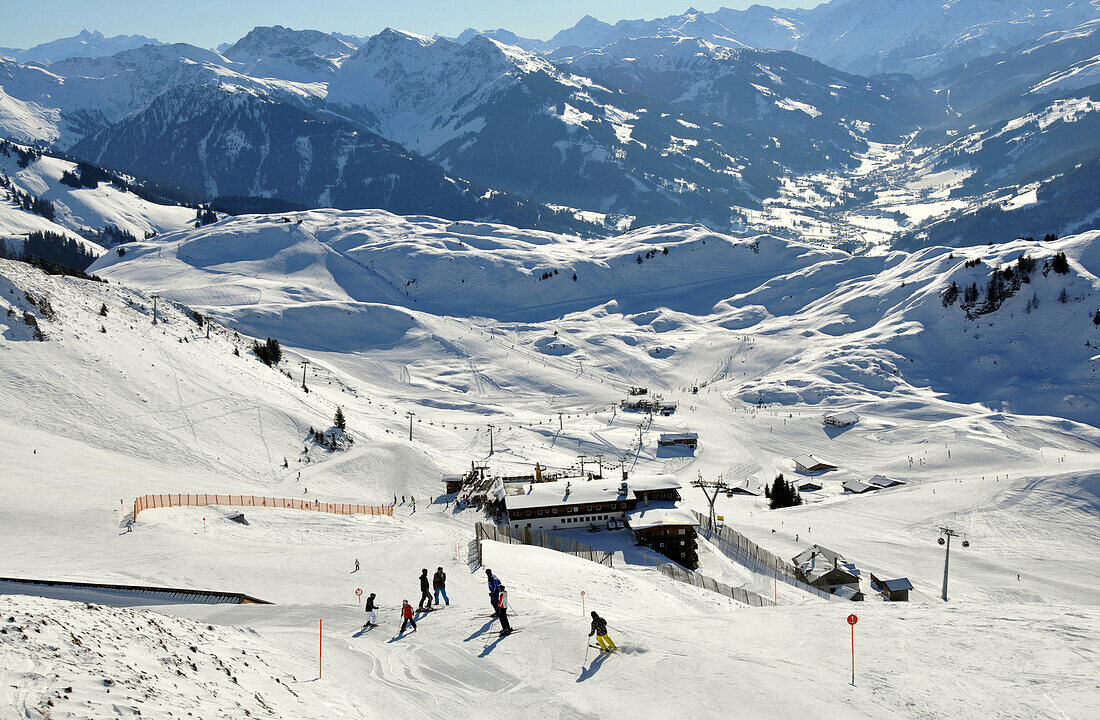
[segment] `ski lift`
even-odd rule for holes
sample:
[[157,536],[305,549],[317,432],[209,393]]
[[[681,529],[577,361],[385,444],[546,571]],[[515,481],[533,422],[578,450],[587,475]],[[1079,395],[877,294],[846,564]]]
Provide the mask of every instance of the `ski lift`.
[[964,538],[962,542],[962,546],[965,548],[969,547],[970,545],[969,541],[964,537]]
[[937,541],[939,545],[943,545],[945,544],[945,540],[942,536],[940,537],[939,537]]
[[735,495],[734,494],[732,490],[728,490],[726,493],[727,498],[731,498]]

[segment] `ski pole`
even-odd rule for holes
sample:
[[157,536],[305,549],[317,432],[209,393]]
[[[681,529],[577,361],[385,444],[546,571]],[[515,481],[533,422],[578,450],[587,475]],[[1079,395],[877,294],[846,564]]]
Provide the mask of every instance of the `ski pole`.
[[590,643],[588,642],[586,637],[586,643],[585,659],[584,663],[586,664],[587,662],[587,658],[589,654],[591,647]]

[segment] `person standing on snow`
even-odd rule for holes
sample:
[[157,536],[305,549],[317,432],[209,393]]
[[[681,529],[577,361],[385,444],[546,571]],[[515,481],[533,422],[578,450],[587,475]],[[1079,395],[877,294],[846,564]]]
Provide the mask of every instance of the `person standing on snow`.
[[500,584],[497,605],[497,616],[499,617],[502,627],[501,635],[511,634],[512,630],[507,616],[508,604],[508,597],[506,588]]
[[486,569],[486,573],[488,580],[488,585],[491,603],[495,614],[498,604],[498,597],[501,586],[500,580],[492,573],[491,569]]
[[[426,568],[421,570],[423,571],[420,577],[420,586],[422,594],[418,606],[418,610],[431,610],[432,602],[432,597],[429,591],[429,581]],[[427,605],[425,608],[425,601]]]
[[439,604],[439,599],[441,594],[447,606],[449,606],[449,598],[445,590],[446,576],[442,567],[438,567],[437,571],[433,576],[432,582],[434,593],[434,600],[437,607]]
[[411,625],[413,632],[417,632],[417,626],[413,617],[413,609],[406,598],[403,602],[401,611],[403,619],[399,634],[403,634],[407,626]]
[[358,559],[356,557],[354,567],[354,571],[352,572],[358,572],[360,569],[360,564]]
[[605,620],[598,615],[596,611],[591,611],[592,620],[591,629],[588,637],[596,636],[600,649],[609,652],[617,647],[607,634],[607,624]]
[[364,626],[371,627],[377,627],[376,618],[376,614],[375,593],[371,592],[366,601],[365,606],[367,617],[367,622]]

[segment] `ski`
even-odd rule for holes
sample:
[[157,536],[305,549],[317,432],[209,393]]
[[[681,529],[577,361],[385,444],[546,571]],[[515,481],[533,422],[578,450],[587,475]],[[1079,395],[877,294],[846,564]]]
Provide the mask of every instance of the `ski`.
[[601,652],[614,653],[619,649],[618,647],[611,649],[605,649],[601,648],[597,645],[589,644],[589,647],[600,650]]

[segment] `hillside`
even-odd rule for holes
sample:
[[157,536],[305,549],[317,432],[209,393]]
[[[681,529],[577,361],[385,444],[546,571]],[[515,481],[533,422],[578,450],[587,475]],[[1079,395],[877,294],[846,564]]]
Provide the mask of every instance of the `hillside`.
[[[589,717],[595,703],[711,713],[734,705],[749,713],[911,716],[913,704],[944,714],[997,707],[996,715],[1088,717],[1097,708],[1092,686],[1097,621],[1091,589],[1079,580],[1094,562],[1097,430],[1063,420],[987,412],[931,399],[864,406],[861,425],[833,437],[821,432],[820,408],[795,402],[760,410],[736,401],[733,373],[719,371],[696,397],[677,388],[725,354],[712,326],[674,363],[639,353],[615,368],[577,370],[509,343],[509,324],[486,328],[406,309],[425,327],[357,355],[309,350],[308,395],[290,378],[248,356],[249,340],[215,324],[210,336],[175,305],[161,300],[154,326],[148,296],[120,285],[51,278],[18,264],[0,260],[0,297],[20,314],[0,318],[5,416],[0,422],[19,462],[7,476],[0,534],[26,549],[5,561],[7,575],[192,586],[247,592],[277,603],[273,606],[161,606],[153,612],[0,596],[7,687],[4,703],[21,713],[48,706],[57,717],[85,717],[97,707],[133,708],[148,716],[167,706],[218,717],[246,708],[273,717],[353,717],[372,712],[445,716],[507,692],[498,714],[517,718],[549,703],[561,717]],[[906,479],[910,486],[871,497],[823,497],[801,508],[767,512],[751,497],[722,498],[719,511],[765,545],[788,556],[800,547],[793,533],[842,550],[873,571],[907,574],[917,587],[916,601],[906,606],[809,602],[784,585],[779,609],[749,609],[619,558],[613,569],[540,549],[486,544],[485,561],[511,587],[519,634],[499,639],[484,615],[484,575],[464,568],[473,514],[423,502],[438,491],[438,475],[482,458],[499,468],[568,465],[578,452],[625,447],[638,430],[634,416],[590,411],[621,394],[627,368],[646,373],[654,388],[681,400],[682,415],[653,420],[632,471],[669,470],[682,477],[790,472],[790,455],[806,449],[845,460],[827,486],[877,470]],[[118,500],[156,491],[223,491],[371,502],[414,493],[419,505],[399,504],[394,518],[346,518],[245,508],[249,526],[228,522],[222,508],[149,510],[121,535]],[[415,567],[447,566],[452,607],[421,618],[419,632],[395,640],[394,603],[415,596]],[[612,623],[622,656],[586,657],[579,591]],[[307,425],[324,426],[339,402],[357,442],[343,454],[302,447]],[[952,554],[952,605],[935,604],[942,567],[934,529],[945,522],[965,531],[973,547]],[[661,459],[652,450],[655,433],[686,425],[702,431],[698,457]],[[547,322],[566,331],[599,324],[623,333],[627,322],[604,311]],[[363,633],[354,587],[379,593],[382,627]],[[857,686],[848,686],[848,612],[859,612]],[[767,332],[754,332],[746,368],[778,361]],[[564,430],[542,426],[552,383],[562,386],[554,406],[568,411]],[[754,582],[709,550],[703,564],[728,582]],[[1077,262],[1092,263],[1092,236],[1066,241]],[[316,681],[317,618],[324,619],[323,680]],[[48,339],[35,343],[19,316],[33,312]],[[486,455],[484,422],[499,423],[495,455]],[[405,409],[418,412],[415,442],[405,440]],[[821,680],[812,698],[796,691],[806,673]],[[651,338],[667,314],[649,320],[632,335]],[[941,651],[946,638],[969,646],[966,656]],[[703,507],[698,490],[684,489],[687,506]],[[432,383],[461,381],[472,378],[462,393]],[[53,319],[29,303],[48,297]],[[73,457],[80,457],[80,483],[70,482]],[[47,665],[47,644],[67,665]],[[638,674],[669,679],[664,683],[637,684]],[[109,633],[132,627],[125,645]],[[286,358],[282,369],[297,371],[296,352]],[[1021,624],[1015,619],[1035,613],[1045,621]],[[947,459],[930,438],[951,444]],[[365,573],[348,574],[357,558]],[[203,699],[215,689],[222,705]]]

